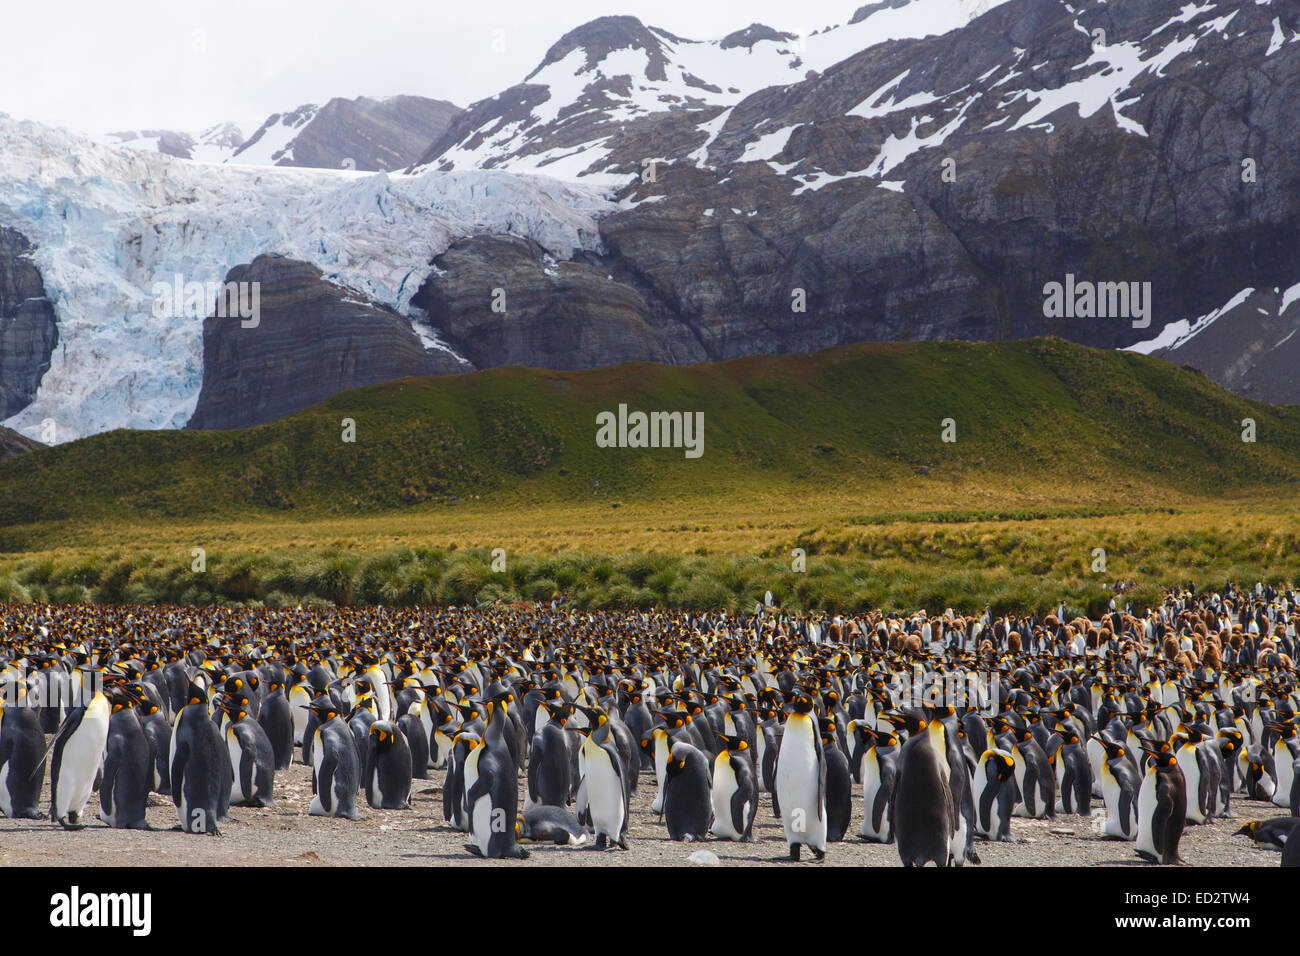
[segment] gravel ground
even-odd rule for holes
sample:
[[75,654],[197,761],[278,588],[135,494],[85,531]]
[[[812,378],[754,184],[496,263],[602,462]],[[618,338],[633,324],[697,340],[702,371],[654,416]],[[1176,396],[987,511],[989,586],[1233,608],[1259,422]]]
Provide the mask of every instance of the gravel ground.
[[[534,845],[527,861],[483,861],[468,853],[466,836],[442,823],[441,771],[431,771],[429,780],[415,780],[410,811],[373,811],[360,798],[362,821],[309,817],[310,770],[298,763],[275,776],[276,807],[257,809],[234,807],[220,837],[186,834],[172,829],[178,818],[169,798],[155,796],[147,817],[153,831],[113,830],[96,819],[85,831],[66,832],[50,821],[0,819],[0,866],[134,866],[189,865],[241,866],[468,865],[482,866],[597,865],[686,865],[691,854],[705,848],[727,865],[770,864],[788,855],[780,824],[772,815],[770,795],[764,794],[754,828],[755,842],[747,844],[711,839],[699,844],[673,843],[650,807],[654,793],[653,774],[642,774],[640,792],[634,795],[628,852]],[[1147,866],[1135,855],[1134,844],[1098,839],[1089,820],[1075,816],[1060,816],[1050,821],[1012,820],[1013,844],[976,843],[983,864],[999,866]],[[1193,866],[1279,866],[1279,854],[1232,834],[1244,821],[1284,815],[1279,807],[1233,797],[1234,819],[1186,829],[1180,855]],[[899,866],[895,846],[868,844],[853,836],[828,848],[826,866]],[[849,834],[855,834],[861,818],[861,789],[855,785],[854,819]],[[803,865],[815,865],[806,850]],[[88,809],[99,810],[97,794]],[[48,778],[42,807],[48,802]]]

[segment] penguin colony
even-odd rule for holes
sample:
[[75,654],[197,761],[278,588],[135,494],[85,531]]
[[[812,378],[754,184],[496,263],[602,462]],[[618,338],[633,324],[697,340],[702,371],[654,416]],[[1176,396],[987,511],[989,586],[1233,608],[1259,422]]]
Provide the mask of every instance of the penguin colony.
[[1096,622],[1060,611],[1042,618],[874,613],[851,619],[796,620],[760,606],[754,615],[572,612],[555,608],[298,610],[10,605],[0,607],[0,813],[80,829],[95,819],[111,827],[143,829],[151,793],[172,800],[178,830],[216,834],[234,806],[272,806],[276,773],[299,761],[312,769],[310,814],[359,820],[362,807],[408,810],[414,780],[440,777],[443,820],[467,835],[469,851],[490,858],[524,858],[528,842],[627,849],[631,795],[650,787],[666,839],[749,841],[762,803],[780,820],[789,859],[822,859],[842,839],[894,844],[903,866],[978,864],[980,841],[1013,841],[1013,818],[1090,817],[1097,839],[1127,841],[1143,861],[1175,864],[1185,828],[1231,817],[1233,798],[1275,804],[1277,817],[1244,825],[1238,834],[1283,850],[1282,863],[1295,865],[1300,805],[1300,695],[1294,666],[1300,597],[1259,586],[1245,593],[1229,585],[1217,592],[1172,591],[1158,609],[1110,611]]

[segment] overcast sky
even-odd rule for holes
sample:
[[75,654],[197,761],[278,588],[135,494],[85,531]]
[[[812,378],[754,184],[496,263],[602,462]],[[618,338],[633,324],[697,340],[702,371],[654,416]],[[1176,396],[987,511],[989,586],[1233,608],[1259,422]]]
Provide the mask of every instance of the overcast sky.
[[[0,113],[93,132],[157,126],[192,131],[226,120],[238,122],[247,136],[270,113],[335,96],[414,94],[447,99],[463,106],[521,80],[565,31],[601,15],[629,14],[691,40],[716,38],[757,21],[799,34],[847,20],[862,0],[519,0],[472,0],[462,3],[425,0],[0,0],[0,31],[6,46],[0,57]],[[504,31],[505,53],[492,53],[494,31]]]

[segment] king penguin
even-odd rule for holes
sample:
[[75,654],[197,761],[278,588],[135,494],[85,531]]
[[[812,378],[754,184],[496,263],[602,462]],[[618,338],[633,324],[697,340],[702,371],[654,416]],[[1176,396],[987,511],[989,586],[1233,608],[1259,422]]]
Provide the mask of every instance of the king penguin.
[[977,834],[990,840],[1006,842],[1014,842],[1010,830],[1010,821],[1017,798],[1014,759],[1010,753],[999,749],[985,750],[979,760],[972,785],[976,812],[975,829]]
[[311,708],[319,722],[315,730],[311,750],[313,762],[313,782],[315,793],[308,812],[313,816],[345,817],[354,821],[361,819],[356,804],[360,774],[359,759],[352,731],[332,704],[314,703]]
[[864,816],[858,835],[869,842],[884,843],[893,842],[891,803],[896,777],[899,752],[899,737],[886,730],[872,730],[862,721],[851,721],[849,730],[865,739],[866,747],[859,762],[863,793]]
[[748,842],[753,840],[752,829],[758,803],[756,775],[747,740],[739,736],[724,735],[719,738],[722,746],[714,762],[711,796],[714,817],[711,831],[719,838]]
[[275,755],[273,746],[262,725],[244,708],[248,703],[249,697],[233,699],[229,696],[219,696],[216,704],[229,720],[222,730],[232,769],[230,802],[238,806],[259,807],[273,806]]
[[273,679],[264,682],[261,706],[256,718],[271,744],[274,756],[274,769],[278,771],[288,770],[292,762],[295,744],[295,729],[292,708],[280,681]]
[[852,774],[847,756],[838,745],[836,719],[824,717],[820,722],[821,739],[826,769],[825,797],[827,818],[827,842],[842,842],[849,828],[852,812]]
[[136,710],[140,700],[126,689],[120,687],[113,690],[111,714],[100,793],[100,819],[111,827],[121,829],[148,829],[145,811],[154,776],[154,754]]
[[664,816],[669,838],[675,841],[689,841],[703,839],[712,821],[711,785],[708,759],[699,749],[684,741],[677,741],[673,745],[668,765],[665,785]]
[[957,813],[949,781],[950,767],[947,758],[946,732],[941,722],[928,719],[925,711],[910,710],[902,713],[887,712],[883,716],[904,727],[909,735],[900,752],[892,806],[895,841],[904,867],[919,867],[930,861],[937,866],[951,866],[951,841],[958,828]]
[[528,851],[516,843],[516,822],[518,807],[517,766],[506,737],[514,732],[514,725],[506,712],[508,693],[487,700],[488,716],[482,744],[471,754],[467,769],[465,803],[470,822],[472,848],[485,858],[528,858]]
[[1093,739],[1099,741],[1103,749],[1104,757],[1099,776],[1103,800],[1107,814],[1103,829],[1103,836],[1109,839],[1136,840],[1139,797],[1142,781],[1130,760],[1125,746],[1099,735]]
[[[14,682],[14,691],[0,690],[0,815],[11,818],[40,819],[41,815],[38,804],[45,770],[46,752],[45,742],[36,708],[29,706],[26,697],[27,686],[24,680]],[[5,699],[13,694],[14,703],[6,708]]]
[[187,697],[177,715],[173,729],[169,759],[172,800],[177,809],[181,829],[186,832],[219,834],[218,823],[226,816],[233,779],[233,770],[219,730],[209,714],[206,690],[199,683],[191,682]]
[[579,753],[579,775],[595,837],[594,848],[604,850],[612,844],[624,849],[628,848],[626,837],[629,812],[628,786],[625,781],[626,775],[616,746],[602,728],[587,728]]
[[1139,794],[1138,809],[1137,854],[1152,863],[1167,864],[1181,862],[1178,852],[1179,845],[1186,821],[1187,799],[1186,784],[1175,755],[1168,750],[1148,751],[1147,767]]
[[50,763],[51,779],[51,818],[66,829],[81,829],[86,825],[81,822],[81,815],[89,799],[102,764],[107,743],[111,711],[110,702],[102,691],[96,691],[89,703],[72,711],[59,729],[53,745],[53,756]]
[[811,695],[799,688],[790,701],[791,711],[785,722],[776,764],[774,797],[779,803],[790,860],[799,861],[802,846],[807,844],[818,861],[825,859],[827,823],[825,792],[827,769]]
[[412,753],[405,734],[390,721],[376,720],[370,727],[365,768],[365,788],[368,805],[376,809],[408,809],[413,776],[413,762]]

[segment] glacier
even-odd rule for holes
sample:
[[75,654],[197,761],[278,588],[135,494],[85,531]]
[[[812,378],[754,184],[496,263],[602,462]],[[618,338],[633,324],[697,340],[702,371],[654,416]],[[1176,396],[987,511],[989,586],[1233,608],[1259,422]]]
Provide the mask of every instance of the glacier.
[[222,282],[228,270],[263,253],[278,253],[313,263],[330,281],[359,292],[406,315],[428,348],[448,348],[409,303],[430,271],[429,262],[459,238],[480,234],[508,234],[532,239],[558,258],[569,259],[579,250],[601,251],[597,220],[618,208],[601,188],[538,176],[495,171],[421,171],[412,175],[206,163],[105,145],[68,131],[0,115],[0,224],[17,230],[36,246],[34,258],[58,318],[59,341],[32,405],[2,423],[39,441],[44,421],[53,420],[58,443],[115,428],[182,428],[193,413],[202,382],[202,320],[154,316],[151,294],[155,282],[171,282],[175,273],[195,282]]

